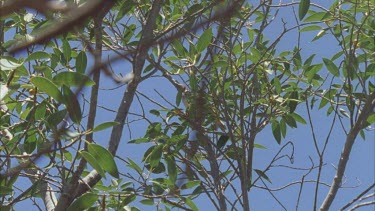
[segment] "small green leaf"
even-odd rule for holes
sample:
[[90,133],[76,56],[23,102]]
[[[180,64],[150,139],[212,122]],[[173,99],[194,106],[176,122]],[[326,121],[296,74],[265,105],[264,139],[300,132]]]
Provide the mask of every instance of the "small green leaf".
[[62,88],[64,99],[64,103],[66,107],[68,112],[71,119],[74,123],[78,124],[80,123],[82,118],[82,114],[79,102],[77,99],[76,95],[70,90],[70,88],[64,85],[63,84]]
[[93,132],[96,132],[104,130],[111,127],[115,126],[119,124],[118,122],[104,122],[104,123],[97,125],[93,130]]
[[85,151],[80,151],[80,155],[97,171],[101,177],[106,178],[105,175],[105,173],[101,166],[100,166],[94,156],[89,153]]
[[150,139],[146,138],[137,138],[139,139],[134,139],[128,142],[128,143],[135,144],[147,143],[150,142]]
[[68,208],[67,210],[70,211],[84,210],[89,208],[93,206],[98,199],[98,195],[93,193],[86,193],[76,199]]
[[114,159],[112,155],[108,150],[101,146],[96,144],[91,144],[88,144],[88,152],[95,158],[102,169],[107,172],[112,176],[116,178],[119,178],[119,173]]
[[36,77],[32,77],[30,80],[38,89],[44,92],[48,95],[60,102],[63,103],[64,99],[63,96],[57,87],[53,82],[46,78],[37,76]]
[[138,201],[142,204],[147,205],[154,205],[154,200],[152,199],[145,199]]
[[83,74],[84,74],[87,66],[87,57],[85,52],[83,51],[81,51],[78,55],[76,59],[76,72]]
[[310,6],[310,0],[301,0],[299,6],[299,19],[302,20],[304,18],[308,11]]
[[254,148],[264,149],[268,149],[264,146],[259,144],[254,144]]
[[294,119],[296,121],[303,124],[307,124],[307,123],[300,115],[296,113],[291,113],[293,114],[290,114]]
[[367,119],[367,123],[370,125],[374,123],[375,121],[375,113],[374,113],[370,115],[369,115]]
[[320,26],[316,25],[313,25],[305,27],[298,31],[300,32],[304,32],[311,31],[320,30],[323,28]]
[[330,73],[337,77],[341,77],[340,76],[339,68],[330,60],[326,58],[323,58],[324,64],[325,64],[327,68]]
[[185,201],[188,206],[194,211],[198,211],[199,210],[195,204],[190,198],[186,198]]
[[268,176],[262,171],[258,169],[255,169],[255,170],[258,175],[259,176],[267,180],[268,182],[272,183]]
[[52,56],[48,53],[43,51],[37,51],[32,53],[26,58],[25,62],[34,60],[47,59],[48,59]]
[[281,130],[279,122],[277,120],[273,120],[275,121],[272,121],[271,126],[273,135],[279,145],[281,142]]
[[53,78],[54,84],[55,82],[58,86],[62,86],[64,84],[68,86],[78,86],[76,87],[85,86],[91,86],[95,85],[95,82],[87,76],[83,74],[76,72],[72,72],[64,71],[66,72],[61,72],[55,75]]
[[181,189],[188,189],[192,188],[201,184],[201,181],[199,180],[191,180],[193,181],[189,181],[185,183],[185,184],[181,186]]
[[197,47],[196,45],[197,53],[200,53],[208,47],[211,42],[213,34],[212,31],[212,29],[210,28],[204,32],[200,37],[197,42]]

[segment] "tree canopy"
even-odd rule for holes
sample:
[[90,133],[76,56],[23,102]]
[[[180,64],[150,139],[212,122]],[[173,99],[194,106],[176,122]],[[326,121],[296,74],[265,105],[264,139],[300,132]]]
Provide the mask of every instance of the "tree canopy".
[[[354,178],[346,178],[346,174],[358,164],[352,165],[357,142],[374,148],[375,96],[375,2],[370,0],[338,0],[319,4],[311,0],[287,1],[202,0],[198,1],[176,0],[89,0],[60,1],[38,0],[0,0],[0,210],[14,210],[31,204],[38,210],[143,210],[147,209],[168,210],[197,210],[207,208],[222,210],[246,210],[263,208],[279,210],[302,209],[324,210],[337,209],[354,209],[375,204],[374,196],[369,193],[375,189],[374,175],[365,175],[361,172],[353,172],[363,184],[355,186]],[[359,163],[364,170],[374,170],[374,161]],[[305,140],[294,140],[290,134],[297,134]],[[267,195],[264,201],[258,194],[260,190]],[[371,156],[371,154],[358,152],[357,156]],[[349,194],[349,198],[341,197],[340,193]]]

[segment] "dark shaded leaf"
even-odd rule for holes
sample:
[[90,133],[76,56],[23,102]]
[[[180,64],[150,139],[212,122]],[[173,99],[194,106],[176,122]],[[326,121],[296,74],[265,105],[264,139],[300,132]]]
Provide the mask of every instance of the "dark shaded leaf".
[[229,139],[229,136],[225,135],[221,135],[217,143],[217,147],[221,149],[223,148]]
[[310,0],[301,0],[299,6],[299,19],[302,20],[304,18],[308,11],[310,6]]
[[71,119],[74,123],[78,124],[81,122],[82,116],[80,105],[75,94],[70,90],[70,88],[64,85],[63,84],[62,88],[64,99],[64,103],[66,106],[68,112]]

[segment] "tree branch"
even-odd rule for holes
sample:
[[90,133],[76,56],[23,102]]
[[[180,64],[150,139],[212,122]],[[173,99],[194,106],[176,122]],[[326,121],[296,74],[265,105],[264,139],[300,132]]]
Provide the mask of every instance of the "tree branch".
[[325,211],[329,209],[332,203],[335,198],[341,183],[351,151],[352,147],[357,136],[361,129],[365,126],[368,116],[372,114],[375,106],[375,91],[369,95],[363,108],[356,122],[349,132],[347,136],[343,151],[342,151],[337,170],[330,189],[325,199],[320,208],[321,211]]

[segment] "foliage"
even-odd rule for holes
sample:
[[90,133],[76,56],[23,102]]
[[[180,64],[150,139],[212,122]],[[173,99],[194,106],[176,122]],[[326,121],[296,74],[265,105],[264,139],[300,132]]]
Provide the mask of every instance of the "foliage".
[[[278,179],[273,172],[283,173],[289,169],[304,170],[296,181],[289,180],[282,190],[294,184],[299,185],[293,208],[301,205],[303,191],[308,192],[314,209],[328,210],[341,187],[344,173],[356,137],[371,134],[371,126],[374,122],[375,90],[374,80],[375,68],[375,5],[373,1],[335,1],[328,9],[305,0],[297,3],[275,5],[272,1],[181,1],[177,0],[131,1],[69,1],[61,3],[41,1],[0,1],[0,35],[1,39],[0,76],[0,168],[1,210],[10,210],[27,199],[36,204],[43,203],[47,210],[140,210],[139,206],[170,210],[177,207],[183,210],[199,210],[197,201],[204,198],[217,210],[249,210],[258,204],[250,204],[250,194],[258,189],[267,190],[283,210],[292,206],[282,203],[272,192]],[[312,135],[307,139],[314,147],[317,164],[298,166],[294,165],[295,155],[295,141],[286,141],[289,132],[309,127]],[[338,161],[335,178],[324,174],[326,158],[334,130],[339,130],[345,139]],[[301,37],[313,34],[312,43],[331,38],[339,48],[328,59],[321,51],[310,55],[305,53]],[[315,129],[313,113],[324,113],[330,128],[323,139]],[[259,152],[272,151],[267,148],[277,148],[268,159],[270,163],[259,165]],[[304,188],[306,176],[313,178],[314,190]],[[266,145],[261,141],[265,134],[271,134],[275,141]],[[32,181],[30,187],[17,188],[26,178]],[[292,11],[287,22],[278,16],[286,11]],[[99,88],[116,84],[109,95]],[[329,191],[322,191],[322,186],[333,179]],[[143,155],[134,158],[134,154],[141,146]],[[156,92],[141,92],[142,85]],[[355,201],[335,206],[346,207],[352,206]],[[111,107],[116,101],[119,110],[114,111]],[[103,113],[108,114],[104,122],[99,116]],[[298,35],[298,39],[290,40],[293,35]],[[281,43],[288,41],[288,49]],[[353,206],[366,206],[359,203]]]

